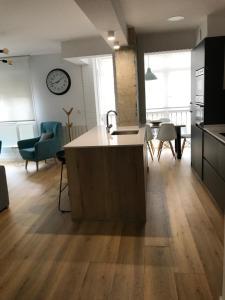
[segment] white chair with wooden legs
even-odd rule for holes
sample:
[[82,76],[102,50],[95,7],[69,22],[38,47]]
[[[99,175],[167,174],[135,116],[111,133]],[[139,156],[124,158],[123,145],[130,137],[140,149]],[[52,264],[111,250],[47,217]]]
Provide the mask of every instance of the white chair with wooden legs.
[[154,154],[154,150],[155,152],[154,146],[152,142],[153,138],[152,129],[150,125],[146,124],[146,132],[145,137],[146,141],[149,151],[150,155],[152,159],[152,161],[154,160],[153,156]]
[[160,123],[169,123],[170,121],[170,119],[168,118],[161,118],[158,120],[162,122]]
[[175,128],[174,124],[170,123],[164,123],[160,125],[159,131],[157,137],[157,138],[160,142],[159,141],[158,154],[158,161],[160,160],[161,154],[163,147],[164,142],[168,142],[169,144],[174,158],[176,159],[175,151],[174,150],[171,141],[176,139],[177,137],[176,129]]
[[186,142],[186,140],[191,138],[191,134],[187,133],[183,133],[185,134],[181,134],[181,138],[183,138],[182,148],[181,153],[183,154],[184,149]]

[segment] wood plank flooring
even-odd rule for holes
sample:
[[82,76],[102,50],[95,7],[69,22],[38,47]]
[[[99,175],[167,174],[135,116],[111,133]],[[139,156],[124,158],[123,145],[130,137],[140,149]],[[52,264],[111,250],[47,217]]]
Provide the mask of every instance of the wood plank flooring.
[[[62,214],[57,211],[57,204],[59,173],[59,165],[50,161],[46,164],[40,164],[40,172],[35,172],[35,166],[31,164],[27,173],[22,163],[7,163],[6,167],[10,194],[10,209],[0,213],[0,299],[7,300],[15,299],[42,300],[81,299],[140,300],[144,299],[159,300],[218,300],[222,290],[223,242],[223,216],[214,203],[205,189],[195,176],[190,166],[189,149],[185,149],[182,161],[174,161],[169,150],[164,150],[160,161],[150,162],[148,182],[147,224],[102,223],[72,222],[69,214]],[[68,205],[65,192],[63,202],[66,209]]]

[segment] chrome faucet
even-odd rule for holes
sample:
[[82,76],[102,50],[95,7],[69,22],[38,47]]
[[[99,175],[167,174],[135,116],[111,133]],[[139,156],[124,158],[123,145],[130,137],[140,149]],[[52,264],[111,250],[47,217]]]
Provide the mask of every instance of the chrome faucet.
[[112,113],[114,113],[117,117],[117,112],[113,110],[109,110],[106,115],[106,129],[109,134],[110,130],[111,126],[112,128],[112,124],[109,124],[109,114]]

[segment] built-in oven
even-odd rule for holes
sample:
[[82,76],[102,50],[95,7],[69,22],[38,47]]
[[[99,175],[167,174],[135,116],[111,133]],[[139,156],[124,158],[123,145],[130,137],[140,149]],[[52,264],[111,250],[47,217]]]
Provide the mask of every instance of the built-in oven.
[[204,124],[204,103],[200,102],[196,102],[194,106],[195,122],[195,124],[199,126],[203,126]]
[[195,125],[200,126],[202,126],[204,123],[204,68],[200,68],[202,69],[196,70],[195,75],[196,80],[195,87],[195,100],[193,104],[192,102],[192,110],[194,114],[193,115],[192,124],[195,123]]
[[200,69],[195,72],[196,82],[196,97],[202,97],[203,100],[204,98],[204,68],[202,68]]

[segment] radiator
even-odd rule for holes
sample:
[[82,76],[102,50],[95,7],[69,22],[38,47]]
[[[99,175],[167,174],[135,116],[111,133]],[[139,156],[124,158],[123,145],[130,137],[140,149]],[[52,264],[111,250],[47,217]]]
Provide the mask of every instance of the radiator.
[[[86,132],[87,132],[87,127],[82,125],[78,126],[73,126],[71,129],[71,136],[72,140],[78,137]],[[65,126],[63,126],[63,145],[67,144],[69,141],[69,137],[68,128]]]

